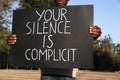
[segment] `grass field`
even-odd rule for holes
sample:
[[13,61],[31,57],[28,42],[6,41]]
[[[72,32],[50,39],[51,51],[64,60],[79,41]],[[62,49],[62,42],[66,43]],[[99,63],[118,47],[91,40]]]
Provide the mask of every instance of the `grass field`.
[[[40,70],[0,70],[0,80],[40,80]],[[78,71],[77,74],[77,78],[76,76],[77,80],[120,80],[120,73],[116,73],[104,72],[92,72],[88,71],[90,72],[86,71],[88,72]]]

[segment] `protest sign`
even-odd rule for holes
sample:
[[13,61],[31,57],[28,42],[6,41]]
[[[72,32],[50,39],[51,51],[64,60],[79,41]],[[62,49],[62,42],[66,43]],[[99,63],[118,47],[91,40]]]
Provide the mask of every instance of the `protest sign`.
[[83,5],[81,6],[73,6],[61,7],[41,8],[35,8],[20,10],[15,10],[13,16],[13,30],[12,28],[13,34],[17,34],[17,40],[16,45],[12,46],[11,57],[11,65],[13,66],[28,67],[32,67],[51,68],[74,68],[74,67],[91,69],[93,66],[93,39],[91,35],[89,33],[89,29],[90,25],[93,25],[93,6],[91,5]]

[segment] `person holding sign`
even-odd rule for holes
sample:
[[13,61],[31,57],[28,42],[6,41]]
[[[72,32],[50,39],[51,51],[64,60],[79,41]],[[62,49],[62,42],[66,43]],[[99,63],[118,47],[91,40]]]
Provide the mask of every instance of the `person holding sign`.
[[[41,68],[41,80],[74,80],[76,79],[72,76],[73,74],[73,69],[63,68]],[[95,41],[101,34],[101,30],[100,27],[96,26],[92,26],[94,25],[90,26],[89,32],[93,37]],[[7,41],[8,45],[14,45],[17,41],[17,35],[13,34],[9,36],[8,35]],[[69,0],[54,0],[57,7],[58,6],[66,6]]]

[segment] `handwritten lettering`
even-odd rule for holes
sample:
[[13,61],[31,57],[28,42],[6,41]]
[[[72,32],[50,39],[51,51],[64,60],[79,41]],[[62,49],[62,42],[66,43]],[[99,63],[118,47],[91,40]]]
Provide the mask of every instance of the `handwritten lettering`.
[[[72,34],[71,32],[71,28],[70,24],[71,22],[67,17],[67,9],[63,8],[59,8],[61,9],[51,9],[41,10],[43,11],[36,10],[35,14],[38,16],[36,21],[31,22],[31,21],[26,22],[26,33],[24,34],[29,35],[33,34],[38,35],[43,35],[42,42],[43,40],[42,45],[42,49],[32,48],[34,49],[30,48],[25,50],[25,59],[27,60],[31,60],[36,61],[34,60],[45,61],[63,61],[65,62],[70,61],[74,62],[75,60],[75,54],[77,50],[77,48],[64,48],[60,49],[62,48],[56,49],[52,47],[56,44],[53,43],[55,43],[53,37],[54,39],[54,34],[57,34],[58,36],[62,34],[63,35],[68,35]],[[63,43],[58,43],[61,44]]]

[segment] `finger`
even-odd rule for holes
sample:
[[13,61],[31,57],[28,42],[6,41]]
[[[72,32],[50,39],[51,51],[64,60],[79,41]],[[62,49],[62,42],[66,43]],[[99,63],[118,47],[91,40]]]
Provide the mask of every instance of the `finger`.
[[7,44],[10,45],[17,43],[16,42],[16,40],[7,40]]
[[101,30],[102,29],[97,26],[90,26],[90,27],[89,29],[90,33],[96,31],[100,32]]
[[89,27],[92,28],[100,29],[101,28],[95,25]]
[[96,29],[92,30],[89,30],[89,33],[92,34],[101,34],[101,31],[99,30],[94,30]]
[[89,34],[96,35],[101,35],[101,31],[97,32],[96,31]]
[[8,43],[9,46],[16,44],[13,42],[12,43]]
[[7,37],[7,40],[16,40],[17,39],[16,35],[11,35]]
[[9,45],[14,45],[16,41],[10,41],[6,43]]
[[12,35],[7,36],[9,37],[16,37],[16,35],[12,34]]
[[9,40],[6,42],[10,43],[14,42],[15,44],[16,40]]

